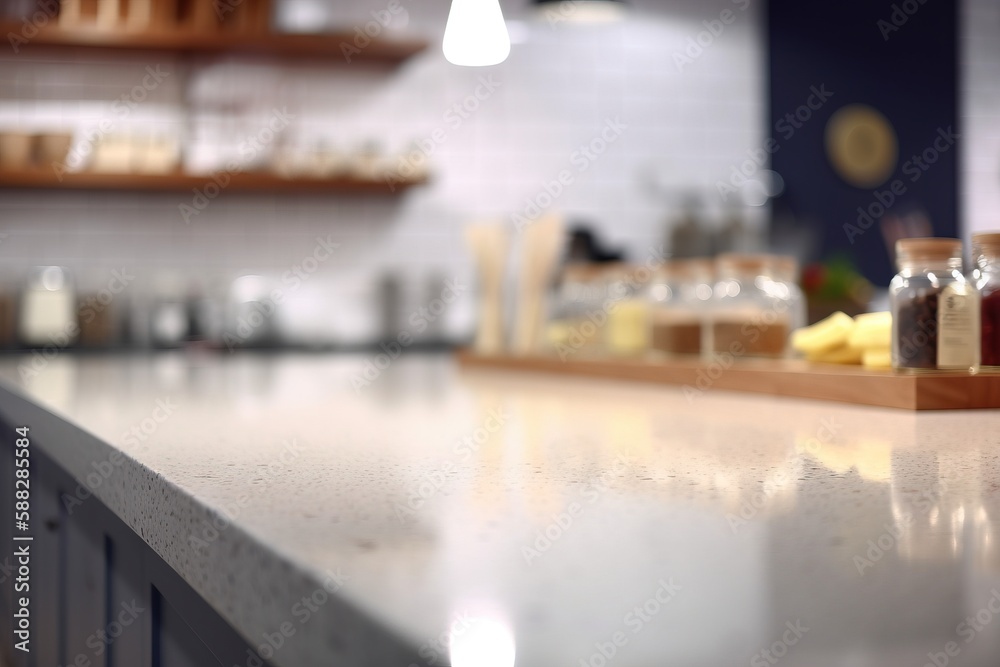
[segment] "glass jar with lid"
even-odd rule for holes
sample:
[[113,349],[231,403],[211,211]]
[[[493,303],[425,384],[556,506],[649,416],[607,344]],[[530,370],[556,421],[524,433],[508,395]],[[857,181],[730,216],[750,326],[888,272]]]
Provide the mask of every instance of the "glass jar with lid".
[[728,354],[734,357],[780,357],[785,355],[790,330],[804,319],[802,302],[793,291],[794,282],[788,280],[788,262],[772,255],[724,254],[716,259],[717,281],[714,286],[709,317],[710,324],[707,328],[702,353],[710,358],[718,354]]
[[795,257],[784,255],[771,255],[772,264],[771,279],[775,286],[777,293],[784,295],[787,289],[787,295],[783,297],[788,302],[789,325],[792,331],[807,325],[807,303],[805,295],[800,285],[800,270],[799,263]]
[[576,353],[592,354],[599,348],[601,328],[604,324],[603,308],[607,295],[600,265],[585,263],[570,263],[563,269],[552,300],[545,330],[545,348],[551,353],[558,354],[563,360]]
[[1000,368],[1000,232],[973,233],[972,240],[973,272],[971,276],[980,296],[981,365],[993,369]]
[[650,346],[653,353],[669,355],[700,355],[704,328],[712,295],[713,265],[709,259],[686,259],[669,261],[658,269],[646,292],[650,308]]
[[979,294],[962,272],[962,244],[958,239],[936,238],[910,238],[897,241],[895,247],[898,273],[890,283],[889,292],[892,315],[892,364],[894,369],[923,371],[944,370],[978,370],[980,355]]
[[647,351],[649,347],[649,307],[646,297],[646,288],[653,274],[651,269],[643,265],[612,264],[605,269],[605,276],[607,299],[604,310],[607,317],[604,340],[606,352],[613,356],[637,356]]

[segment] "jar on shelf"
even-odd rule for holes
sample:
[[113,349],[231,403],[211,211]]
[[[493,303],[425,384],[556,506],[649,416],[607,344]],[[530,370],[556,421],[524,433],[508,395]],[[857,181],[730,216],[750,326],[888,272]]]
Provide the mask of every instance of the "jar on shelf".
[[786,259],[771,255],[723,254],[716,259],[717,281],[714,286],[702,354],[710,358],[716,354],[728,354],[734,357],[781,357],[785,355],[790,331],[804,321],[804,305],[801,294],[791,277],[794,272],[793,265]]
[[889,292],[892,315],[892,364],[894,369],[923,371],[944,370],[978,370],[980,359],[980,323],[979,297],[974,285],[962,273],[962,244],[958,239],[936,238],[911,238],[898,240],[895,247],[898,273],[890,283]]
[[574,263],[566,266],[563,270],[550,303],[550,307],[545,329],[545,349],[563,359],[575,354],[589,355],[595,353],[600,346],[601,330],[607,320],[604,305],[607,298],[606,287],[599,265]]
[[666,263],[657,271],[647,290],[647,298],[650,309],[650,346],[653,353],[671,355],[697,355],[701,353],[703,331],[707,318],[709,304],[712,296],[713,264],[709,259],[692,259],[688,260],[674,260]]
[[980,295],[981,359],[982,366],[994,369],[1000,368],[1000,232],[974,233],[972,239],[972,248],[973,264],[972,279]]
[[607,321],[605,326],[604,351],[613,356],[638,356],[649,350],[649,307],[646,297],[646,287],[652,277],[652,271],[646,266],[633,266],[622,264],[613,264],[604,270],[607,297],[606,308]]

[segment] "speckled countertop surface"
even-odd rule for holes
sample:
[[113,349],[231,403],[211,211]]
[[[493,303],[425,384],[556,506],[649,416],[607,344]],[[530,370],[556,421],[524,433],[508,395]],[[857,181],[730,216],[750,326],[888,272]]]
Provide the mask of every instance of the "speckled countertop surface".
[[[403,357],[362,385],[364,357],[162,354],[150,357],[56,357],[32,377],[21,379],[21,357],[0,358],[0,376],[8,386],[94,437],[77,437],[6,390],[0,392],[0,410],[9,421],[28,422],[43,448],[80,480],[115,447],[129,456],[95,492],[231,623],[251,640],[291,620],[298,631],[272,660],[282,666],[447,664],[464,667],[724,665],[920,666],[947,658],[949,665],[994,667],[1000,652],[1000,411],[922,414],[710,391],[691,402],[676,388],[457,369],[448,357]],[[293,606],[332,573],[340,581],[332,598],[302,623]],[[213,533],[213,511],[231,518]]]

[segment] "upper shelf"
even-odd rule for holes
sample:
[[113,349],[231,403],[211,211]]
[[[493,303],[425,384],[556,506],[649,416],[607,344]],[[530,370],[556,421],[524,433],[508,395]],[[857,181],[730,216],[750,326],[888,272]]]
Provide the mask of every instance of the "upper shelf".
[[343,176],[331,178],[301,178],[287,179],[265,172],[243,172],[227,174],[222,181],[209,175],[196,175],[177,172],[166,174],[121,174],[90,172],[65,173],[60,177],[52,170],[35,168],[22,170],[0,170],[0,188],[28,188],[37,189],[183,192],[191,193],[192,189],[204,188],[209,184],[223,182],[225,191],[266,193],[359,194],[398,194],[411,187],[426,183],[426,178],[404,179],[378,179]]
[[[317,34],[283,33],[268,32],[256,33],[199,32],[188,30],[154,30],[132,31],[85,26],[69,28],[50,25],[39,28],[36,34],[18,47],[29,50],[33,44],[59,47],[183,52],[190,53],[252,53],[283,56],[325,58],[345,64],[359,61],[398,64],[424,50],[428,45],[425,40],[396,38],[372,38],[363,48],[355,44],[356,35],[352,32],[336,32]],[[0,22],[0,35],[21,35],[22,23]]]

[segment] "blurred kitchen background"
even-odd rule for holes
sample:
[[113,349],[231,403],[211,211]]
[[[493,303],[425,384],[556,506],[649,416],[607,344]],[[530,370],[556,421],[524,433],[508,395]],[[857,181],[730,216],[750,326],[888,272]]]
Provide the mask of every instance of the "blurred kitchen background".
[[[278,0],[264,9],[248,0],[231,3],[222,27],[202,28],[193,45],[133,50],[60,44],[55,29],[98,36],[125,31],[122,5],[104,0],[63,0],[60,17],[43,20],[36,40],[30,23],[46,0],[2,0],[4,42],[0,54],[0,338],[3,347],[302,346],[357,349],[410,332],[417,346],[468,342],[476,325],[475,266],[462,232],[469,223],[505,220],[510,230],[548,210],[562,213],[570,229],[587,230],[609,254],[639,262],[661,247],[666,255],[693,256],[727,251],[766,251],[795,255],[802,265],[843,261],[878,287],[893,274],[882,224],[856,236],[845,230],[897,176],[908,185],[886,211],[896,225],[949,237],[994,227],[1000,203],[1000,5],[991,0],[920,4],[893,24],[894,4],[853,0],[820,7],[788,0],[628,0],[612,21],[588,21],[588,1],[536,4],[530,0],[502,0],[512,44],[507,62],[486,69],[452,66],[440,53],[450,3],[439,0]],[[877,109],[899,145],[893,171],[875,186],[848,182],[828,158],[829,118],[852,103]],[[911,184],[904,164],[952,126],[961,137]],[[272,38],[256,51],[239,34],[265,25],[279,33],[336,32],[319,48],[311,36]],[[75,310],[81,333],[65,343],[55,333],[66,330],[67,308]],[[765,163],[733,175],[767,147],[770,138],[779,146]],[[805,105],[810,118],[790,125],[787,118]],[[127,5],[157,17],[159,3]]]

